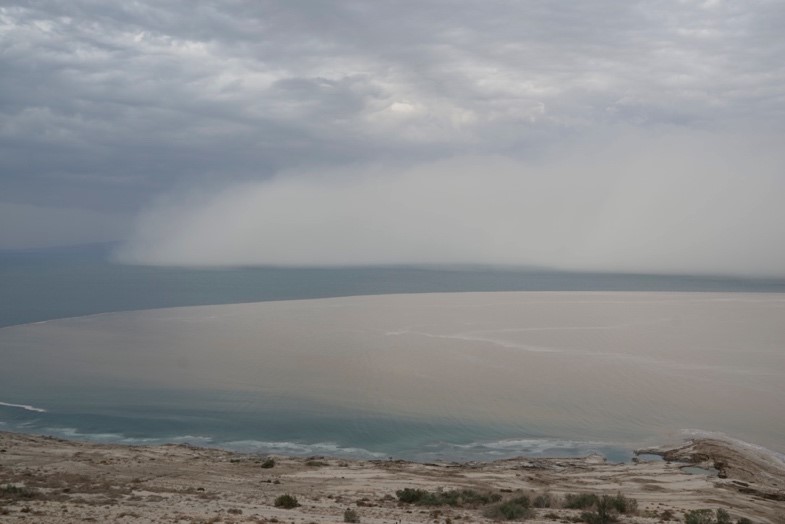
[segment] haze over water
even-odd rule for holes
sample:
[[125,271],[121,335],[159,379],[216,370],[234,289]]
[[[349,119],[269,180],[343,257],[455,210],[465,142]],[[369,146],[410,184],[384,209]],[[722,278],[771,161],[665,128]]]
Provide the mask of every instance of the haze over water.
[[0,370],[0,401],[45,409],[46,413],[0,404],[0,418],[8,428],[119,441],[187,441],[263,451],[393,456],[413,458],[492,458],[521,453],[581,453],[596,450],[618,459],[635,446],[678,440],[689,430],[720,432],[785,453],[785,295],[777,293],[510,292],[371,296],[180,308],[99,315],[0,328],[5,364]]

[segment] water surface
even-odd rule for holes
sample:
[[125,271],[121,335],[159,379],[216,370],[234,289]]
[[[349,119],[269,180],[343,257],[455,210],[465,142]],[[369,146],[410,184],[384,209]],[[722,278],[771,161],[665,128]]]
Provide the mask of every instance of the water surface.
[[0,328],[3,363],[0,373],[0,428],[127,442],[185,441],[258,451],[407,457],[423,460],[443,458],[486,459],[517,454],[571,454],[599,451],[613,458],[626,458],[631,448],[676,439],[686,430],[721,432],[783,452],[785,444],[785,295],[744,293],[513,292],[370,296],[179,308],[105,314]]

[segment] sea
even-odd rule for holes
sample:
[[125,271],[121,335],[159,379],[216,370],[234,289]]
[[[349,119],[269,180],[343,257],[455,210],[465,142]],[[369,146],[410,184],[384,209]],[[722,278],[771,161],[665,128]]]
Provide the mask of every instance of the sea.
[[537,268],[443,267],[288,268],[266,267],[197,269],[124,265],[111,260],[112,245],[0,253],[0,429],[93,441],[135,444],[184,443],[265,454],[443,461],[491,460],[516,456],[574,456],[599,453],[614,461],[628,461],[636,448],[675,443],[691,436],[709,435],[742,440],[780,454],[785,452],[785,280],[695,276],[566,272]]

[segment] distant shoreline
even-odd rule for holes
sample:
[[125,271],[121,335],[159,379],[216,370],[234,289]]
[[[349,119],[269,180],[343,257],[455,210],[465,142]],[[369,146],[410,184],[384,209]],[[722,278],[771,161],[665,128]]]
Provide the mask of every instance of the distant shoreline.
[[[397,501],[396,492],[408,487],[434,493],[464,490],[509,499],[525,496],[530,501],[547,499],[550,507],[532,509],[531,519],[547,521],[579,517],[582,511],[564,507],[569,493],[620,494],[637,502],[637,510],[623,518],[627,522],[683,519],[685,511],[725,509],[734,520],[745,517],[755,522],[777,522],[785,496],[785,465],[756,449],[717,439],[696,439],[676,448],[641,450],[661,455],[666,460],[612,464],[595,455],[581,458],[538,458],[524,457],[488,462],[422,464],[400,460],[352,460],[319,456],[305,458],[252,455],[186,445],[133,446],[89,443],[0,431],[0,512],[6,522],[24,522],[32,516],[36,522],[55,523],[89,520],[121,522],[185,521],[242,522],[274,522],[298,518],[308,522],[341,522],[348,507],[365,522],[424,522],[442,518],[484,521],[492,503],[460,503],[456,505],[422,506]],[[300,505],[292,510],[275,506],[275,499],[286,493],[295,497]],[[687,474],[681,468],[687,465],[717,469],[718,476]]]

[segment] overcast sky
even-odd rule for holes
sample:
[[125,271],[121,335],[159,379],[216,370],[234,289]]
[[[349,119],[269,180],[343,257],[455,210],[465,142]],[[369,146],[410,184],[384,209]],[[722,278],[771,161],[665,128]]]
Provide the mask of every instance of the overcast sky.
[[120,258],[131,262],[196,265],[268,264],[469,263],[530,264],[585,269],[785,275],[785,4],[782,0],[514,1],[241,1],[201,2],[169,0],[122,2],[71,0],[0,3],[0,249],[121,240]]

